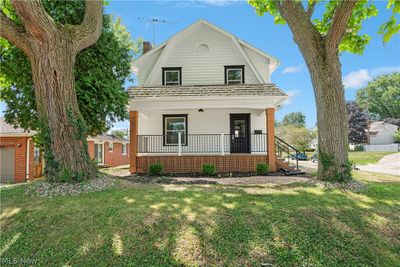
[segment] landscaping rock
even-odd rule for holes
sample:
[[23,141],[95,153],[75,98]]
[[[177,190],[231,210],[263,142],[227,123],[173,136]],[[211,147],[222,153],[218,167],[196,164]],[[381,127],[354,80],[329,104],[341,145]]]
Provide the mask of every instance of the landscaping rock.
[[314,179],[310,179],[307,183],[313,185],[321,187],[328,189],[338,189],[346,191],[347,190],[357,193],[364,191],[367,187],[366,184],[360,181],[356,180],[352,180],[348,182],[344,183],[334,182],[327,182],[319,180]]
[[28,195],[35,196],[46,197],[50,198],[58,196],[71,196],[78,195],[84,193],[100,191],[110,188],[114,185],[114,180],[108,177],[104,176],[89,181],[78,183],[50,183],[46,181],[39,181],[26,188],[25,193]]

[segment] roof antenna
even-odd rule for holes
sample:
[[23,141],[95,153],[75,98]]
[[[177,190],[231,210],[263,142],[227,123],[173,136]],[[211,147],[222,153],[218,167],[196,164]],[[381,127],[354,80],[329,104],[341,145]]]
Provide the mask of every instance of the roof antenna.
[[152,30],[153,38],[152,43],[154,48],[155,46],[155,27],[157,23],[167,23],[176,24],[179,22],[170,21],[162,19],[150,18],[138,17],[138,20],[140,20],[152,23]]

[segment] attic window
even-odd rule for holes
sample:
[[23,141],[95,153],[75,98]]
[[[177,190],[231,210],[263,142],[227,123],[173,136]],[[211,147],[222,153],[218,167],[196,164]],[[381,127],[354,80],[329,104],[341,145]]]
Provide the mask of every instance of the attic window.
[[209,52],[209,48],[207,44],[202,43],[202,44],[197,45],[195,49],[196,52],[199,53],[204,53]]
[[163,72],[162,81],[163,85],[181,85],[182,77],[182,72],[181,74],[182,68],[180,67],[176,68],[172,68],[168,67],[169,68],[162,68],[162,74]]
[[244,66],[242,65],[238,66],[225,66],[225,84],[243,84],[244,82]]

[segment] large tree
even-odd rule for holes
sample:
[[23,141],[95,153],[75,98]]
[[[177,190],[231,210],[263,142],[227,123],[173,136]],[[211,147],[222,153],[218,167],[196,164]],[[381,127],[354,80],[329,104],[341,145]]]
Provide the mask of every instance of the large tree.
[[301,112],[292,112],[287,114],[286,114],[283,119],[281,124],[284,126],[292,125],[298,127],[305,127],[306,125],[306,116]]
[[[348,1],[333,0],[325,2],[314,0],[303,1],[275,0],[249,0],[250,4],[255,7],[257,14],[262,15],[267,12],[274,16],[276,23],[287,23],[306,63],[311,76],[317,108],[318,140],[319,146],[319,158],[318,175],[319,179],[344,181],[351,178],[351,172],[348,162],[348,120],[342,80],[341,65],[339,59],[339,51],[346,51],[361,54],[369,40],[369,35],[359,35],[362,21],[367,18],[377,14],[377,9],[366,0]],[[391,23],[387,23],[380,29],[388,40],[398,29],[394,15]],[[314,11],[318,1],[325,6],[325,11],[322,17],[313,19]],[[395,12],[399,11],[400,1],[390,0],[394,7]]]
[[357,144],[355,145],[366,143],[367,139],[368,117],[366,112],[365,112],[358,106],[356,102],[352,101],[348,101],[350,102],[347,102],[347,106],[349,117],[348,122],[349,120],[349,134],[348,132],[349,141],[353,144]]
[[381,119],[390,119],[388,118],[400,119],[400,73],[397,72],[395,73],[379,76],[372,81],[364,88],[357,91],[356,100],[359,106],[366,110],[370,113],[376,114]]
[[[138,56],[142,42],[140,38],[132,42],[130,35],[122,24],[120,19],[113,19],[112,15],[103,14],[103,28],[101,36],[95,44],[77,53],[74,71],[75,75],[75,86],[79,108],[88,128],[88,135],[95,135],[104,132],[110,128],[115,121],[124,119],[128,116],[126,108],[128,97],[125,88],[125,82],[130,80],[131,73],[130,69],[132,58]],[[30,130],[38,130],[38,123],[34,90],[30,64],[28,59],[21,49],[0,38],[0,99],[6,103],[5,118],[8,123]],[[84,0],[69,1],[48,0],[43,2],[44,7],[54,20],[61,23],[78,24],[82,22],[85,9]],[[0,0],[0,8],[8,10],[9,17],[17,18],[11,4],[7,1],[2,2],[9,5],[2,5]]]
[[75,88],[74,70],[76,55],[84,49],[94,44],[101,35],[103,18],[103,5],[102,0],[91,0],[85,2],[85,10],[82,22],[78,24],[59,23],[45,9],[41,0],[13,0],[12,4],[19,19],[15,20],[8,16],[6,11],[2,9],[0,13],[1,24],[0,31],[0,37],[5,38],[23,51],[30,61],[35,92],[37,114],[40,127],[40,135],[44,145],[46,164],[46,176],[49,181],[82,180],[96,177],[97,171],[88,154],[86,139],[86,124],[79,109]]

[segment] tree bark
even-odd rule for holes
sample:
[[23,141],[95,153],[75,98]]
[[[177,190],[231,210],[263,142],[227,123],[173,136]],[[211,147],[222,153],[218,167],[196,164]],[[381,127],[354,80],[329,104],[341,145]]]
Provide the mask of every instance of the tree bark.
[[5,38],[24,51],[30,60],[32,71],[38,115],[41,123],[39,134],[40,139],[44,148],[46,163],[45,176],[50,181],[80,181],[95,177],[97,172],[96,168],[90,160],[87,149],[85,123],[79,109],[75,89],[74,67],[76,54],[83,49],[95,43],[102,33],[102,0],[86,0],[85,16],[81,25],[62,25],[55,23],[51,17],[45,11],[41,0],[12,0],[16,12],[23,23],[23,27],[12,21],[1,11],[0,16],[2,23],[0,30],[0,36]]
[[35,87],[35,94],[39,119],[43,122],[42,133],[45,147],[46,169],[46,176],[49,181],[68,180],[84,180],[94,177],[96,173],[96,169],[94,165],[90,160],[87,149],[86,137],[84,121],[79,111],[75,89],[74,69],[75,55],[69,52],[72,48],[72,43],[62,38],[55,37],[38,51],[30,58],[32,69],[32,74]]
[[327,50],[322,43],[317,57],[309,58],[305,58],[312,80],[317,110],[318,140],[319,161],[318,162],[318,177],[321,179],[328,179],[343,180],[349,171],[347,167],[348,159],[348,118],[341,72],[341,65],[337,53],[333,53]]
[[280,13],[287,23],[293,34],[293,38],[300,50],[305,60],[311,76],[317,109],[318,141],[319,147],[318,178],[324,180],[338,180],[343,181],[351,177],[350,171],[348,167],[348,121],[347,110],[345,101],[338,47],[355,5],[358,1],[344,1],[337,7],[332,24],[328,34],[324,36],[319,33],[311,21],[312,11],[306,12],[300,1],[286,1],[276,3]]

